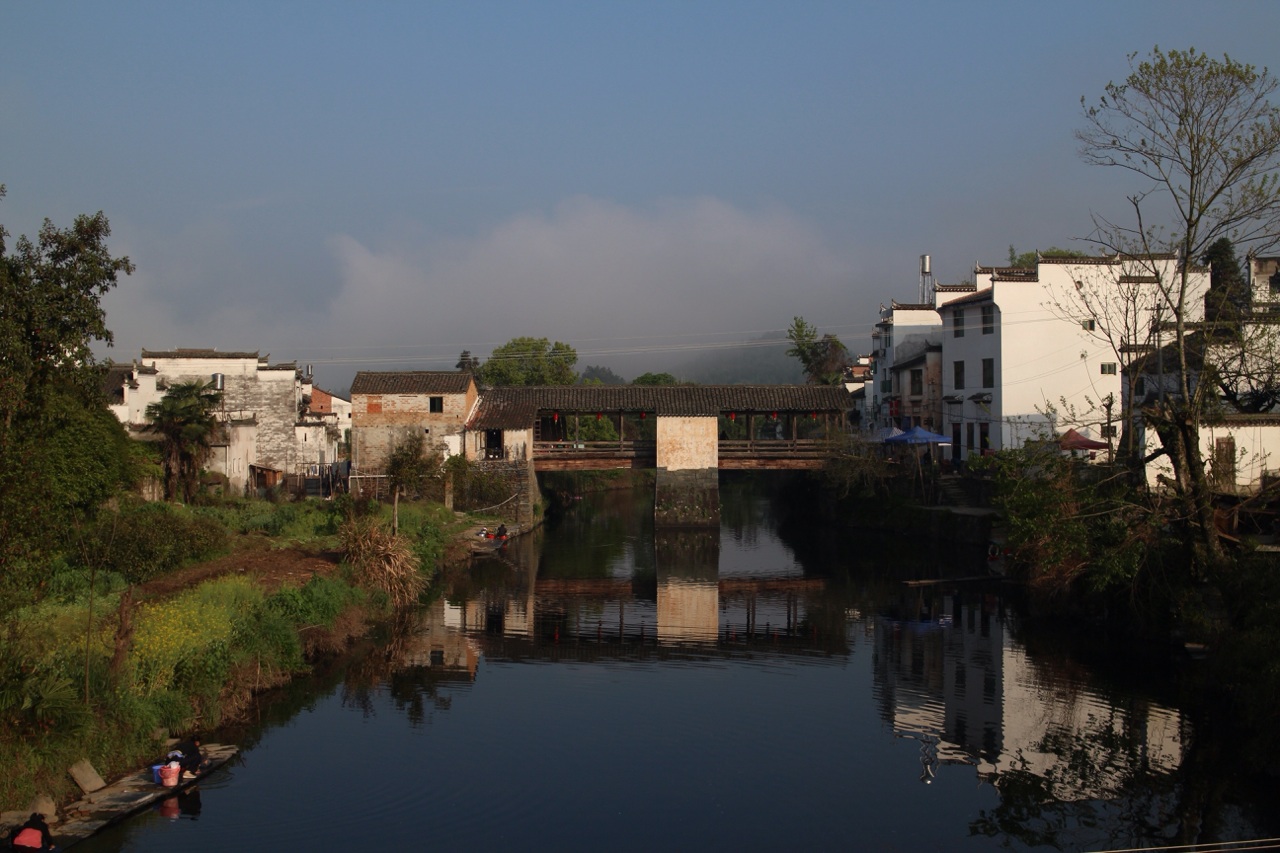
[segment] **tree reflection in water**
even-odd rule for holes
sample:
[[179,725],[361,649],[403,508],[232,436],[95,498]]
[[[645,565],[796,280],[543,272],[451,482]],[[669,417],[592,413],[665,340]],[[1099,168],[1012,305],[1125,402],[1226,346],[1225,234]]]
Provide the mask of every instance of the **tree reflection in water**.
[[[450,709],[452,697],[441,692],[442,685],[454,686],[471,679],[433,664],[431,649],[426,649],[426,659],[422,658],[420,646],[423,638],[423,612],[416,610],[400,611],[380,629],[386,633],[380,640],[380,653],[365,656],[347,669],[342,688],[342,706],[358,708],[364,716],[374,716],[376,712],[376,698],[380,693],[388,696],[414,727],[429,723],[432,711]],[[443,665],[442,654],[436,656]]]

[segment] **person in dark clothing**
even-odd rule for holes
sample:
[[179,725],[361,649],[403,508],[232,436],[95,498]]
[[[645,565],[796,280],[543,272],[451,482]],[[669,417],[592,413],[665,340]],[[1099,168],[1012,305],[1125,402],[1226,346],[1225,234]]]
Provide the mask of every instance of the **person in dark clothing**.
[[498,538],[505,538],[507,535],[507,529],[505,524],[500,524],[497,530],[496,534]]
[[200,747],[201,741],[199,736],[194,736],[175,745],[174,751],[179,752],[183,755],[179,760],[183,772],[194,776],[203,768],[206,762]]
[[15,850],[25,851],[30,850],[39,850],[46,851],[53,850],[54,846],[51,833],[43,815],[38,812],[33,812],[25,823],[11,833],[9,841],[11,847]]

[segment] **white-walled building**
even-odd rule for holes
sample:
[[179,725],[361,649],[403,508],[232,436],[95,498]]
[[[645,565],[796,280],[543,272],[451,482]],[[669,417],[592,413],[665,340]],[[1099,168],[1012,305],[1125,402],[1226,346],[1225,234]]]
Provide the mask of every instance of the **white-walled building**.
[[927,346],[931,334],[935,335],[941,322],[933,303],[900,303],[895,300],[887,307],[882,307],[872,335],[872,379],[865,396],[864,430],[870,432],[893,426],[899,426],[902,415],[900,390],[894,384],[895,364],[900,351],[905,358],[913,358]]
[[110,367],[104,387],[115,415],[135,433],[147,426],[146,407],[161,400],[170,386],[186,382],[220,382],[223,400],[216,414],[224,427],[207,463],[208,470],[225,475],[232,494],[275,485],[286,475],[314,473],[314,467],[336,461],[343,427],[339,422],[344,404],[349,424],[349,403],[331,404],[329,413],[311,413],[307,406],[312,393],[311,373],[299,371],[295,362],[273,364],[257,352],[222,352],[212,349],[179,349],[171,351],[142,351],[140,362]]
[[[1217,386],[1210,392],[1219,398],[1218,404],[1200,425],[1200,449],[1212,487],[1217,491],[1251,495],[1263,487],[1270,477],[1280,476],[1280,413],[1270,393],[1280,382],[1280,257],[1250,257],[1248,269],[1250,303],[1238,326],[1227,329],[1208,323],[1190,333],[1186,347],[1193,391],[1200,378],[1205,361],[1212,365],[1228,385],[1234,385],[1234,399]],[[1177,350],[1170,341],[1161,350],[1141,354],[1129,362],[1125,392],[1132,390],[1136,452],[1145,457],[1160,445],[1160,439],[1143,424],[1142,407],[1156,403],[1161,394],[1181,395]],[[1167,456],[1157,456],[1145,466],[1148,484],[1156,488],[1173,474]]]
[[[1156,344],[1161,321],[1173,319],[1159,293],[1159,282],[1171,283],[1179,273],[1177,259],[1172,256],[1090,258],[1040,258],[1035,268],[976,267],[974,292],[938,306],[942,327],[943,434],[952,438],[951,457],[955,461],[986,450],[1012,448],[1070,427],[1099,441],[1115,437],[1122,419],[1121,366],[1129,354]],[[1202,319],[1209,278],[1207,269],[1193,268],[1184,316],[1191,323]]]
[[135,363],[127,365],[109,365],[103,380],[102,389],[108,400],[109,408],[119,421],[127,427],[138,429],[147,423],[146,406],[163,396],[163,391],[157,391],[158,372],[154,368]]

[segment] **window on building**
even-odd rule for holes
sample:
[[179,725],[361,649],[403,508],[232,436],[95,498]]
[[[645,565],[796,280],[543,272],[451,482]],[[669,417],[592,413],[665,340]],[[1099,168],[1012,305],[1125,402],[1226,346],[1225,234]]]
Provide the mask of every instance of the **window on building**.
[[984,335],[994,334],[994,305],[988,304],[981,307],[982,333]]
[[1142,397],[1146,395],[1145,382],[1145,377],[1139,376],[1135,382],[1134,391],[1134,396]]
[[984,358],[982,361],[982,388],[993,388],[995,383],[994,380],[994,358]]
[[923,369],[912,369],[910,372],[910,394],[914,396],[923,396]]
[[1101,426],[1101,434],[1103,438],[1113,438],[1116,436],[1117,430],[1116,426],[1111,424]]
[[966,425],[966,448],[971,451],[975,448],[975,426],[973,422],[968,422]]
[[957,361],[953,363],[954,375],[954,381],[953,385],[956,390],[963,390],[965,387],[965,365],[964,361]]
[[980,444],[981,450],[986,450],[990,449],[990,424],[986,422],[982,422],[978,424],[979,430]]
[[1081,320],[1081,326],[1083,330],[1088,331],[1096,331],[1096,321],[1092,319]]
[[964,309],[956,309],[953,314],[953,332],[955,338],[964,337]]
[[429,411],[432,413],[443,413],[444,409],[444,400],[442,396],[433,396],[429,398]]
[[1102,375],[1117,375],[1117,363],[1102,363],[1100,366],[1100,371]]

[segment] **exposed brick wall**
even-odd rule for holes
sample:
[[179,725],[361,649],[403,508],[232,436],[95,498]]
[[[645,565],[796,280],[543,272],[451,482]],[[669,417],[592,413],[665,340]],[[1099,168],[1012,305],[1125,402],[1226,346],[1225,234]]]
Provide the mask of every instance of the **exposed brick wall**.
[[[422,434],[427,450],[444,452],[446,437],[460,435],[474,399],[474,391],[466,394],[437,395],[421,394],[353,394],[351,422],[354,464],[364,473],[383,472],[394,446],[416,434]],[[430,412],[430,401],[433,396],[441,398],[442,412]]]

